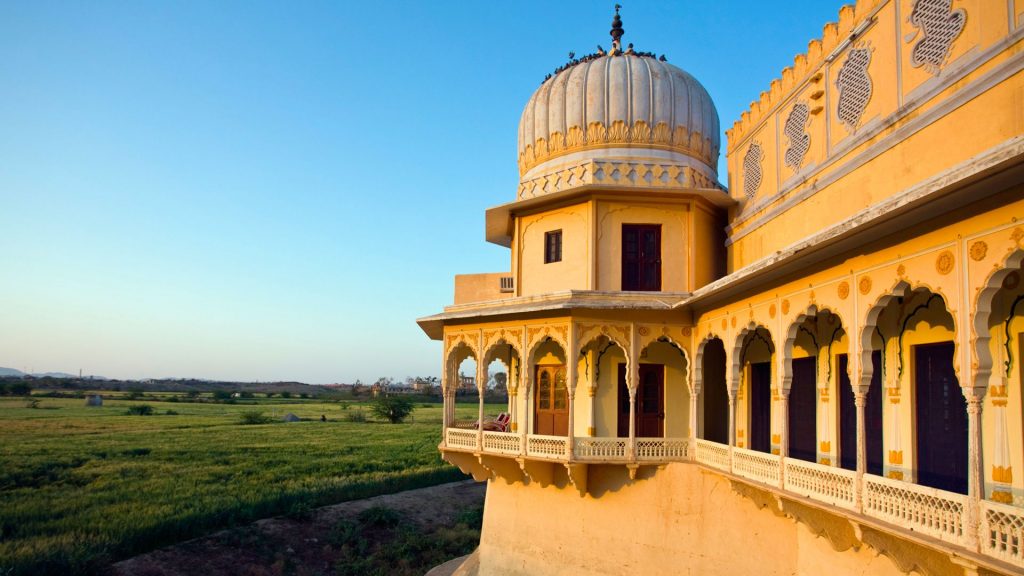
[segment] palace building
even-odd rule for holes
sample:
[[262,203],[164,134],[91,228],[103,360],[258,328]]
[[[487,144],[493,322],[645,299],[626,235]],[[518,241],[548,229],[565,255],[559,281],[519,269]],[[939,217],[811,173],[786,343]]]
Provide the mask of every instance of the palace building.
[[[480,547],[460,570],[466,574],[882,574],[963,575],[1024,573],[1024,270],[1024,0],[861,0],[846,8],[725,132],[728,176],[717,173],[720,126],[714,100],[696,78],[655,54],[633,50],[616,11],[610,50],[574,59],[548,77],[525,105],[518,131],[520,183],[512,201],[486,210],[486,240],[511,249],[508,272],[455,276],[455,303],[417,322],[430,338],[442,341],[445,412],[441,456],[488,486]],[[508,416],[487,413],[483,401],[488,366],[497,359],[508,368]],[[457,419],[454,400],[462,361],[475,360],[479,408],[472,419]]]

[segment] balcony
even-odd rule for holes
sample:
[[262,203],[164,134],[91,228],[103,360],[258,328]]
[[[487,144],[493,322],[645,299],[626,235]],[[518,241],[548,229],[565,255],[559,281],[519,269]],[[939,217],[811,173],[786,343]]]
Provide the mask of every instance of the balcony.
[[662,466],[668,463],[690,461],[689,440],[685,438],[651,438],[597,437],[573,437],[489,431],[480,432],[474,428],[446,428],[441,450],[445,459],[480,481],[494,477],[502,477],[511,482],[524,480],[537,481],[544,485],[552,482],[558,470],[565,469],[570,483],[582,494],[587,493],[587,468],[591,465],[620,465],[626,467],[631,480],[641,466]]
[[480,480],[501,476],[510,481],[523,480],[551,482],[551,465],[564,466],[572,483],[581,494],[586,492],[587,465],[623,465],[630,468],[631,478],[639,466],[686,462],[717,470],[735,481],[772,493],[783,500],[800,504],[813,503],[823,510],[846,517],[855,526],[862,526],[917,540],[931,547],[947,548],[950,554],[1004,570],[1010,564],[1016,571],[1024,567],[1024,508],[988,501],[907,482],[781,456],[734,447],[700,439],[672,438],[636,438],[602,437],[567,437],[447,428],[441,449],[445,458]]
[[697,439],[693,453],[696,463],[749,481],[782,496],[799,497],[844,510],[853,522],[860,517],[879,521],[894,531],[909,531],[1019,568],[1024,567],[1024,508],[983,500],[972,499],[965,495],[869,474],[859,475],[853,471],[729,446]]

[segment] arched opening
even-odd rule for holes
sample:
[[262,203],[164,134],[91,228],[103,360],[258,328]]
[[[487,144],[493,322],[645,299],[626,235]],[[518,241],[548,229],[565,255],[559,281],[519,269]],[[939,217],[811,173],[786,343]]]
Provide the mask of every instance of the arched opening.
[[[687,384],[689,366],[685,351],[665,337],[649,344],[641,351],[638,366],[638,380],[636,394],[636,436],[642,438],[674,437],[680,438],[689,436],[689,390]],[[620,391],[626,393],[625,402],[628,410],[628,392],[625,388],[625,364],[620,364]],[[628,426],[628,412],[625,421]],[[624,430],[628,435],[628,427]]]
[[991,275],[979,295],[974,325],[977,338],[975,352],[978,364],[976,386],[986,386],[989,403],[983,413],[983,427],[986,432],[983,462],[989,464],[984,472],[986,489],[983,497],[999,502],[1020,505],[1020,494],[1024,486],[1020,474],[1014,475],[1012,470],[1024,468],[1024,432],[1022,428],[1024,365],[1021,360],[1024,353],[1024,273],[1021,268],[1024,252],[1019,250],[1011,255],[1004,266]]
[[737,446],[744,447],[744,435],[749,441],[748,447],[752,450],[768,453],[772,452],[772,357],[775,352],[770,333],[766,328],[760,326],[745,332],[740,337],[740,344],[737,356],[741,373],[741,382],[737,400],[745,397],[746,401],[739,404],[745,408],[745,415],[737,417],[737,422],[746,422],[746,431],[737,426]]
[[[878,352],[882,387],[888,400],[886,404],[884,439],[886,455],[883,471],[889,477],[914,480],[919,484],[966,495],[968,487],[968,420],[965,400],[954,367],[955,343],[955,323],[942,296],[926,288],[910,290],[904,285],[893,294],[883,297],[869,313],[868,321],[862,334],[863,359],[867,352]],[[905,446],[904,436],[913,439]]]
[[[585,385],[587,389],[587,436],[602,437],[628,436],[629,406],[628,391],[623,392],[624,380],[623,367],[627,361],[627,355],[620,344],[604,335],[600,335],[584,344],[581,348],[579,372],[581,379],[580,385]],[[577,400],[576,405],[578,409],[581,403]],[[578,391],[576,398],[581,398]]]
[[569,409],[565,350],[553,339],[547,339],[536,347],[533,354],[534,380],[532,406],[533,413],[532,424],[532,433],[541,435],[560,436],[568,436]]
[[726,361],[725,348],[721,339],[714,337],[704,342],[701,353],[701,379],[699,383],[702,402],[699,430],[700,437],[706,440],[723,444],[729,444],[729,413],[728,392],[726,380]]
[[464,343],[459,343],[449,353],[446,364],[445,385],[445,417],[448,428],[475,428],[477,412],[477,406],[469,407],[469,402],[478,402],[478,394],[475,377],[477,365],[476,352]]
[[518,351],[515,346],[501,340],[488,349],[484,356],[486,365],[485,402],[492,404],[503,403],[505,407],[502,413],[485,415],[485,429],[506,432],[513,432],[517,430],[517,418],[515,400],[515,393],[518,389],[519,375],[521,368],[521,362]]

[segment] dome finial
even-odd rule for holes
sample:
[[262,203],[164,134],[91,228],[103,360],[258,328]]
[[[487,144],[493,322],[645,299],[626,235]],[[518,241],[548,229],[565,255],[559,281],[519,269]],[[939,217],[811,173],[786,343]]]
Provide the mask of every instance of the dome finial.
[[622,7],[620,4],[615,4],[615,15],[612,23],[612,27],[610,33],[613,40],[613,46],[612,51],[613,53],[621,51],[620,44],[620,40],[624,32],[621,19],[619,12]]

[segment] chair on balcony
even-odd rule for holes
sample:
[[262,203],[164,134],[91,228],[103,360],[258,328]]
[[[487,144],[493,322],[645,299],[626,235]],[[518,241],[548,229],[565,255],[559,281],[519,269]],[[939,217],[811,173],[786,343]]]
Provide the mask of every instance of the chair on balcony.
[[483,423],[483,430],[488,431],[506,432],[507,430],[510,419],[510,415],[507,413],[501,413],[496,418],[490,419],[485,419]]

